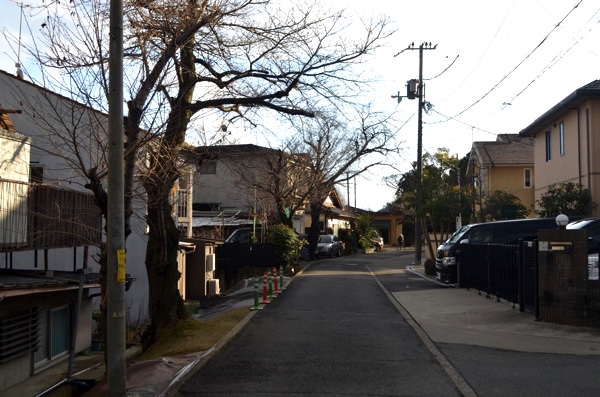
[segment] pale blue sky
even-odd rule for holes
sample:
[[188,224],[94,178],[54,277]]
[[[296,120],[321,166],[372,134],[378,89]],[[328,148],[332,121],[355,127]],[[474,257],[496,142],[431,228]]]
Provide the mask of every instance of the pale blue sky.
[[[381,111],[394,112],[400,122],[408,121],[400,132],[406,151],[398,167],[406,171],[416,158],[417,102],[404,99],[399,105],[390,97],[399,91],[405,96],[405,81],[418,77],[418,51],[405,51],[398,57],[393,56],[413,42],[418,46],[422,41],[437,44],[437,49],[424,52],[424,76],[426,80],[426,98],[433,106],[433,111],[424,115],[423,150],[434,153],[438,147],[446,147],[463,157],[470,149],[472,140],[494,140],[497,133],[517,133],[555,104],[578,88],[600,77],[600,3],[595,0],[524,0],[502,1],[460,0],[453,1],[441,0],[420,1],[350,0],[343,2],[323,1],[337,8],[342,3],[357,16],[366,17],[371,14],[383,13],[395,20],[397,31],[384,49],[366,65],[381,76],[381,84],[375,86],[371,97]],[[357,206],[376,210],[392,199],[393,190],[385,187],[381,179],[393,171],[380,169],[357,181]],[[18,34],[20,9],[17,3],[11,0],[0,0],[0,25]],[[0,36],[2,53],[0,69],[14,73],[14,55]],[[34,17],[26,7],[25,15],[34,32],[39,28],[43,16]],[[30,42],[29,32],[23,25],[23,42]],[[40,4],[42,0],[32,0],[23,4]],[[21,62],[27,67],[28,59]],[[354,191],[351,200],[354,205]]]

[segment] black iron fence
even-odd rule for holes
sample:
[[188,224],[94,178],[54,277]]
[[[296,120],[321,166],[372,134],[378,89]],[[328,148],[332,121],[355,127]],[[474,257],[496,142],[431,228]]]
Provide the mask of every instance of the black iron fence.
[[[502,299],[513,303],[513,308],[518,304],[520,310],[533,313],[538,320],[562,324],[600,328],[600,282],[597,275],[597,254],[587,254],[587,236],[575,236],[563,230],[558,231],[550,230],[553,234],[545,237],[545,248],[541,250],[539,241],[521,241],[516,245],[494,244],[462,244],[459,262],[459,281],[461,287],[477,289],[489,298],[495,297],[498,302]],[[559,249],[552,249],[552,245],[573,247],[573,250]]]
[[227,290],[237,285],[240,281],[257,275],[262,276],[264,272],[276,266],[276,252],[273,245],[266,243],[258,244],[236,243],[228,243],[215,247],[217,275],[221,283],[222,289]]
[[228,243],[216,247],[216,264],[217,268],[248,267],[271,267],[276,265],[276,258],[274,246],[268,243],[256,244],[234,243]]
[[520,276],[521,268],[519,250],[519,245],[497,244],[462,244],[461,249],[459,279],[461,287],[473,288],[486,293],[487,297],[495,296],[497,300],[503,299],[514,304],[519,303],[520,293]]

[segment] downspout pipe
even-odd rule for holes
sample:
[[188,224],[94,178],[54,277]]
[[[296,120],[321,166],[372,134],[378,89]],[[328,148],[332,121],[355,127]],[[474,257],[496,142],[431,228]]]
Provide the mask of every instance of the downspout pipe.
[[588,211],[591,216],[592,213],[592,208],[593,202],[592,204],[591,185],[591,165],[590,142],[590,130],[589,109],[586,109],[586,137],[587,145],[586,143],[587,151],[587,177],[588,181],[589,209]]
[[[582,184],[582,178],[581,155],[581,142],[580,119],[580,113],[578,107],[570,107],[564,106],[564,109],[569,110],[575,110],[577,118],[577,140],[578,162],[578,182],[581,187]],[[588,179],[589,177],[589,145],[588,147]],[[590,189],[589,182],[589,178],[588,181],[588,193]],[[588,146],[589,144],[589,138],[588,140]]]

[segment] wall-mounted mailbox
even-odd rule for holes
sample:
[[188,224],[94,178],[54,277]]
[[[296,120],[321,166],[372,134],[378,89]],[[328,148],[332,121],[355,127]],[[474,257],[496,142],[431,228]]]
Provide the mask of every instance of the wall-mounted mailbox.
[[538,248],[540,252],[561,253],[572,253],[572,242],[556,241],[540,241],[539,244],[539,248]]
[[549,242],[549,252],[558,253],[571,253],[572,251],[572,242]]

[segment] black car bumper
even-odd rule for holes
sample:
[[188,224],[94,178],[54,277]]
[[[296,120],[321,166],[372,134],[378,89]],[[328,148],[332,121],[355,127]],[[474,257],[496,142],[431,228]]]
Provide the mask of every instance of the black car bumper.
[[443,265],[439,258],[436,262],[436,269],[437,279],[442,282],[449,283],[457,283],[457,265]]

